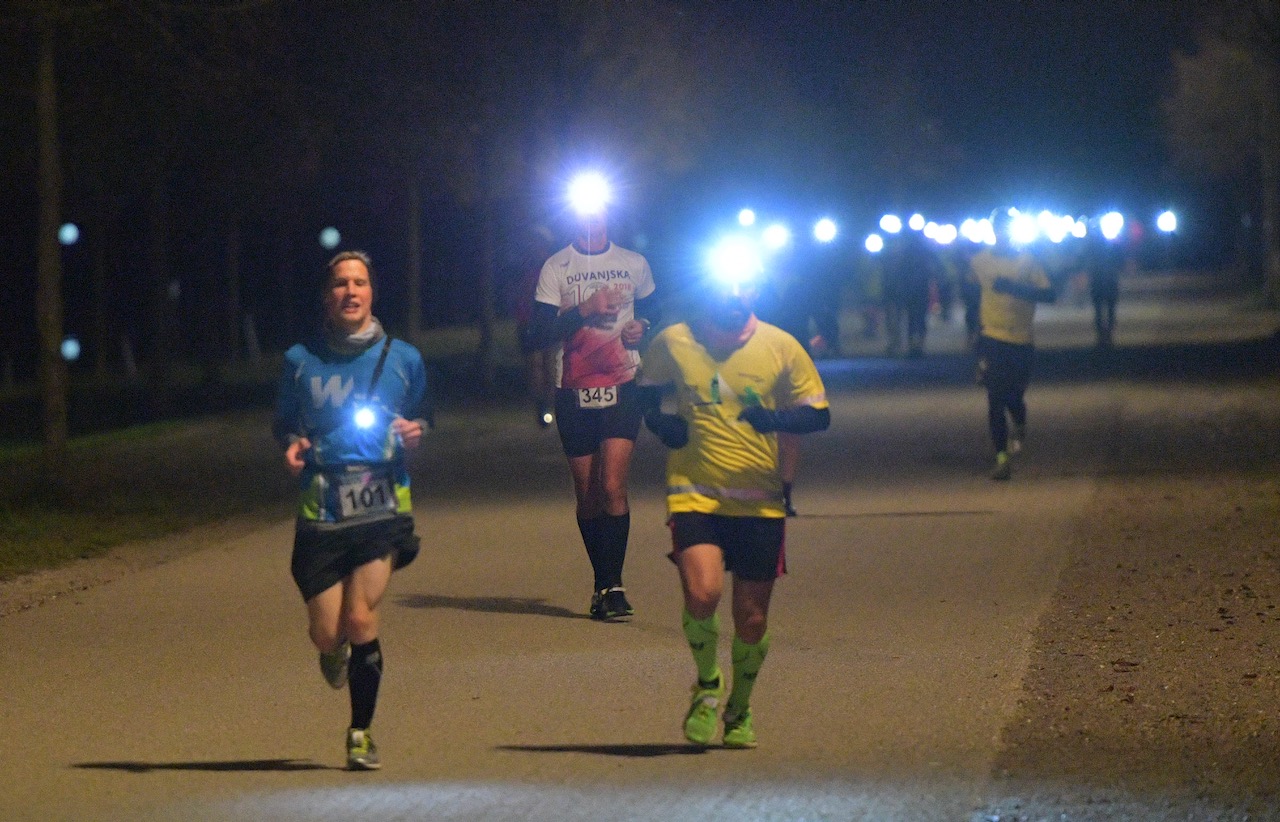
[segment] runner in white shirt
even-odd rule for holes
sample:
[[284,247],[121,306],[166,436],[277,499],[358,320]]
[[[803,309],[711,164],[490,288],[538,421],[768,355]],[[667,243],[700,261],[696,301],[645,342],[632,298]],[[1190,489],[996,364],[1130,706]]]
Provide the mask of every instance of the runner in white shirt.
[[605,211],[601,209],[581,217],[575,242],[551,256],[543,266],[535,294],[534,333],[542,342],[562,345],[556,396],[555,421],[574,481],[577,521],[595,578],[589,614],[595,619],[613,621],[634,614],[621,581],[630,523],[627,487],[630,462],[641,419],[634,382],[640,363],[639,349],[657,315],[654,280],[647,260],[640,254],[618,246],[609,241]]

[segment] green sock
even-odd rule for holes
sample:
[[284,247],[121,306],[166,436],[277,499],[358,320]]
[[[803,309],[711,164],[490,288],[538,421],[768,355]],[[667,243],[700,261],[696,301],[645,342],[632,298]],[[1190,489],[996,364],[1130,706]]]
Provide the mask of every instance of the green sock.
[[727,710],[734,713],[741,713],[749,707],[750,698],[758,673],[762,666],[769,648],[770,638],[767,631],[757,644],[747,644],[735,635],[732,646],[732,654],[733,672],[732,689],[727,702]]
[[694,658],[699,680],[704,683],[716,680],[721,675],[717,659],[719,632],[719,620],[718,613],[714,613],[706,620],[697,620],[685,609],[682,613],[682,626]]

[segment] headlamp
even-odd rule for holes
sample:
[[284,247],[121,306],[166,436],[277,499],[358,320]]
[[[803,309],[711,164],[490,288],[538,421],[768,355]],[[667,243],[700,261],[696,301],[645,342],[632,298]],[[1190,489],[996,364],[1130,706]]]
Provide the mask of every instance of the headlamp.
[[708,260],[708,268],[714,283],[737,295],[742,286],[754,281],[764,269],[758,248],[752,240],[743,236],[734,236],[723,239],[711,249]]
[[593,172],[581,174],[574,178],[569,185],[568,196],[571,207],[581,218],[603,214],[612,198],[609,184],[602,174]]
[[356,426],[361,429],[366,429],[370,428],[375,424],[377,417],[375,412],[370,406],[358,406],[353,415],[353,420]]

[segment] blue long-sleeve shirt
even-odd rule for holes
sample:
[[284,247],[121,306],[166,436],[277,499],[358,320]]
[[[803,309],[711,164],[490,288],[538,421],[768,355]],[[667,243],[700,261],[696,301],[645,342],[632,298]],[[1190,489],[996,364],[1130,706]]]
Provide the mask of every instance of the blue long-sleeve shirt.
[[[299,518],[323,524],[348,524],[412,511],[403,445],[389,426],[394,417],[422,420],[425,426],[431,415],[425,366],[418,350],[406,342],[392,339],[379,380],[370,393],[370,384],[385,343],[385,337],[355,356],[336,353],[321,340],[298,344],[287,350],[279,382],[272,431],[281,448],[303,436],[312,442],[299,481]],[[364,425],[357,423],[357,413],[365,414]]]

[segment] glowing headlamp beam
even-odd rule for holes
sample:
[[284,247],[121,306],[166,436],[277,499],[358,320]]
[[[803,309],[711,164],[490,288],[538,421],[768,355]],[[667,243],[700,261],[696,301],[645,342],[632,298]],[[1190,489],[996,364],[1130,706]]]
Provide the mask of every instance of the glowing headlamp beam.
[[354,414],[354,422],[358,428],[365,429],[372,427],[376,420],[376,416],[373,410],[367,406],[362,406],[357,408]]
[[759,250],[752,241],[744,237],[731,237],[720,241],[710,251],[708,265],[711,275],[721,284],[732,288],[735,293],[745,284],[755,279],[763,269]]
[[611,200],[611,191],[607,180],[599,173],[591,172],[578,175],[570,183],[568,193],[570,205],[579,216],[591,216],[603,213]]

